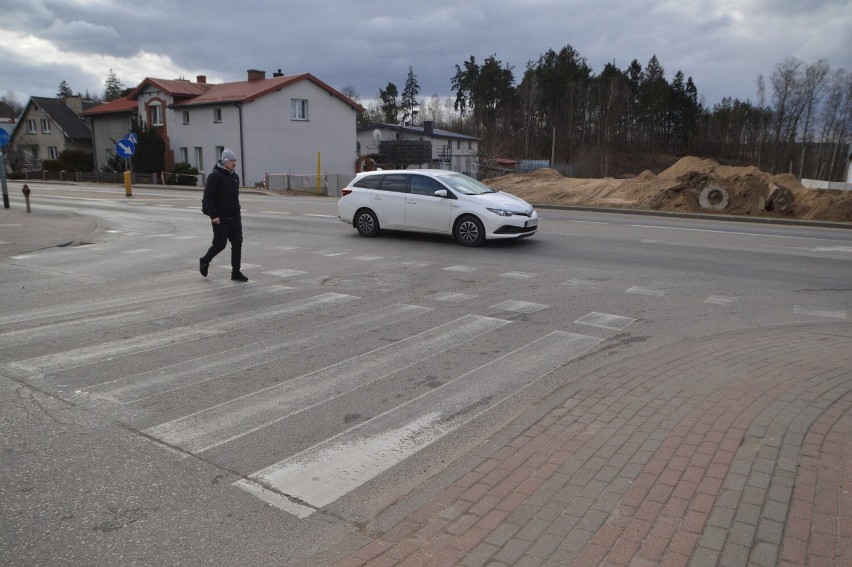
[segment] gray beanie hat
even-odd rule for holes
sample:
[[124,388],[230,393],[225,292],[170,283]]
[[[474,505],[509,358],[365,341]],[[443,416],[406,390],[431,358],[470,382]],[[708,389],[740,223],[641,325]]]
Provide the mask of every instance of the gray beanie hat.
[[223,163],[230,160],[237,160],[237,156],[236,153],[229,149],[225,149],[222,153],[221,156],[221,160]]

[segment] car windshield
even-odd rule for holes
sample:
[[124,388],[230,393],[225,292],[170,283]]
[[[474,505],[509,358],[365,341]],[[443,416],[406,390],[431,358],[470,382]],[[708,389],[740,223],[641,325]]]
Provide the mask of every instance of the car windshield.
[[454,190],[462,194],[469,195],[475,195],[495,192],[492,188],[464,174],[458,174],[456,175],[448,175],[439,177],[443,182]]

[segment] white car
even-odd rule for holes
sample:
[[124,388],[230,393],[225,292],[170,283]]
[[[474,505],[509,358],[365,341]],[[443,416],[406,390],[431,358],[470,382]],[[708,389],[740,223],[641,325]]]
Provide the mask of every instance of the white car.
[[532,236],[538,229],[538,214],[530,204],[508,193],[496,191],[469,176],[452,171],[432,169],[408,169],[404,170],[385,170],[360,173],[342,191],[338,206],[339,219],[357,229],[362,236],[376,236],[381,229],[447,234],[464,246],[478,246],[488,239],[513,239]]

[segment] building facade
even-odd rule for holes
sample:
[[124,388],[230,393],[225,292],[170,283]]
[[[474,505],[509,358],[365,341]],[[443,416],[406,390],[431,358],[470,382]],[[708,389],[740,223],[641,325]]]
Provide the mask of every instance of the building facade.
[[210,85],[202,75],[196,81],[147,78],[127,96],[124,103],[112,102],[84,113],[92,120],[96,161],[101,168],[115,151],[115,141],[130,130],[124,126],[136,114],[160,135],[166,146],[165,169],[170,172],[175,163],[186,162],[206,174],[213,168],[225,148],[235,151],[239,158],[237,166],[243,185],[250,186],[263,182],[267,173],[309,174],[318,171],[340,173],[353,172],[357,155],[356,140],[356,115],[363,107],[308,73],[285,75],[279,71],[267,79],[265,71],[248,70],[246,81]]
[[87,152],[92,151],[92,133],[89,123],[81,114],[95,103],[86,101],[77,96],[62,98],[31,97],[13,131],[10,140],[11,151],[16,153],[14,159],[17,169],[23,171],[41,170],[43,160],[56,160],[61,152],[68,150],[77,150]]
[[479,160],[478,155],[480,138],[469,136],[434,128],[432,121],[427,121],[421,126],[411,126],[382,123],[359,128],[357,134],[357,138],[360,155],[366,156],[380,153],[381,143],[391,141],[421,141],[431,145],[431,160],[427,162],[409,165],[409,167],[427,167],[452,170],[475,177],[479,175]]

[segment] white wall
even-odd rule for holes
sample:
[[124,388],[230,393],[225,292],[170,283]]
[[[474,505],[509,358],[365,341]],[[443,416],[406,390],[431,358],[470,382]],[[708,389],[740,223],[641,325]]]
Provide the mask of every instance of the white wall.
[[[242,110],[242,145],[240,141],[240,110],[232,103],[219,106],[207,105],[195,108],[189,107],[175,109],[168,129],[176,161],[180,160],[179,147],[187,147],[190,161],[194,166],[193,147],[202,146],[204,156],[204,173],[209,173],[219,158],[214,149],[219,146],[235,151],[238,156],[237,170],[244,186],[252,186],[263,180],[266,173],[308,174],[317,172],[317,152],[321,153],[321,168],[323,173],[354,173],[355,166],[356,112],[351,106],[306,79],[278,91],[244,104]],[[291,121],[290,102],[292,98],[308,100],[308,121]],[[214,107],[222,110],[222,123],[214,123]],[[188,126],[182,124],[183,110],[190,110],[190,122]]]

